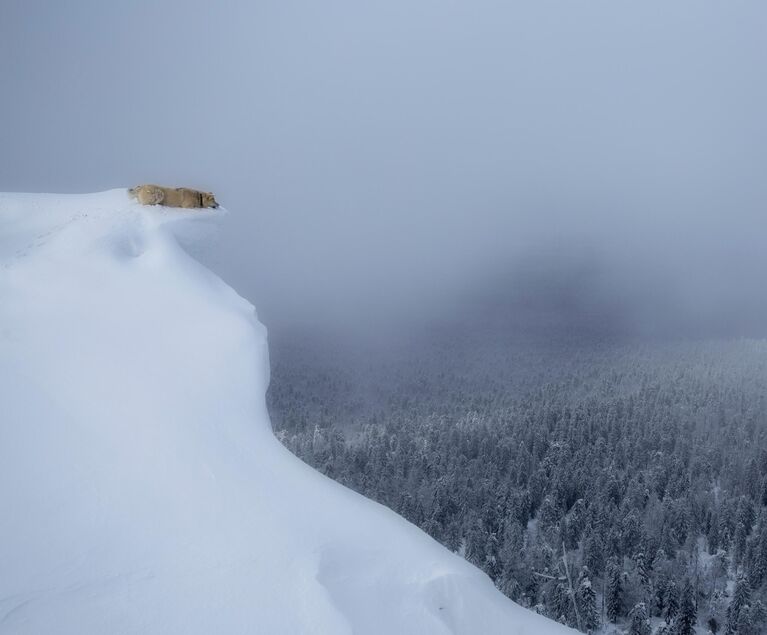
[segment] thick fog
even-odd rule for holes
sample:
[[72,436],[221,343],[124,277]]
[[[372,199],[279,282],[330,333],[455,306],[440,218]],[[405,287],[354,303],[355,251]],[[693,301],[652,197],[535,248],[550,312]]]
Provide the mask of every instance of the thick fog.
[[767,80],[767,5],[762,1],[681,0],[676,2],[431,0],[206,2],[136,2],[3,0],[0,10],[0,190],[93,191],[150,182],[212,189],[231,213],[206,258],[209,264],[252,302],[270,328],[290,323],[355,324],[373,328],[405,319],[468,315],[478,305],[497,315],[584,322],[627,331],[735,334],[767,334]]

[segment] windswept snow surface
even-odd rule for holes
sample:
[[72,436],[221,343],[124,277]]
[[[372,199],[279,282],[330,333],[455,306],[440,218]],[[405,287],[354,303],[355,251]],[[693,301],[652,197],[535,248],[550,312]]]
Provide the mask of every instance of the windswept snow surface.
[[571,632],[506,600],[484,575],[390,511],[322,477],[289,454],[273,437],[263,399],[269,376],[266,334],[249,303],[186,254],[180,245],[224,212],[141,208],[121,189],[93,195],[0,194],[0,633],[40,634],[407,634],[542,634]]

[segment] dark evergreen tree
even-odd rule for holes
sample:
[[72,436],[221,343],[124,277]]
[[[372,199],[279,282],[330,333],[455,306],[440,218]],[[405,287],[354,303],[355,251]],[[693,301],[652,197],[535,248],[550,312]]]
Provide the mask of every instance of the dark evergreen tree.
[[759,533],[757,538],[753,545],[753,549],[748,563],[749,581],[751,588],[758,588],[767,577],[767,519],[763,515],[759,527]]
[[552,586],[551,594],[549,599],[547,612],[549,616],[565,625],[575,626],[576,622],[571,597],[568,589],[564,583],[558,582]]
[[[756,599],[758,600],[753,601],[750,607],[749,626],[752,630],[753,635],[758,633],[762,634],[767,631],[767,607],[761,602],[763,601]],[[751,633],[747,633],[744,635],[752,635]]]
[[736,526],[733,544],[734,561],[738,566],[743,562],[746,550],[748,529],[742,522],[738,522]]
[[616,622],[619,617],[623,615],[623,590],[622,571],[615,559],[611,559],[607,566],[605,600],[607,618],[612,622]]
[[667,586],[663,615],[667,624],[671,624],[677,614],[679,607],[679,595],[678,588],[673,581]]
[[597,597],[592,585],[588,570],[585,566],[581,572],[578,583],[577,600],[583,629],[589,634],[598,628],[600,624],[600,618],[597,603]]
[[629,626],[628,635],[650,635],[651,629],[649,618],[645,603],[637,603],[629,613],[630,624]]
[[696,609],[693,587],[688,579],[685,583],[682,594],[678,613],[675,622],[675,635],[695,635],[695,624],[697,620],[697,607]]
[[650,571],[644,552],[640,551],[634,555],[634,560],[639,580],[645,594],[649,596],[650,588],[651,590]]
[[598,534],[591,532],[584,541],[583,552],[583,557],[584,565],[595,575],[600,576],[604,570],[605,557],[604,546]]
[[725,631],[726,635],[735,635],[739,634],[739,629],[742,624],[750,618],[750,609],[746,613],[742,619],[741,614],[746,607],[750,607],[751,597],[751,590],[748,581],[745,577],[740,577],[737,582],[734,595],[727,612],[727,619]]
[[720,546],[719,526],[718,515],[716,511],[713,511],[709,522],[706,534],[707,548],[709,554],[714,555],[718,550]]

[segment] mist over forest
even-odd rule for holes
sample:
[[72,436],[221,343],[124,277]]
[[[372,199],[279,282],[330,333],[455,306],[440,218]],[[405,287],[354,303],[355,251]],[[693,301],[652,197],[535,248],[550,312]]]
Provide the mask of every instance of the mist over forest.
[[396,322],[407,325],[503,303],[514,314],[553,313],[556,322],[593,320],[611,330],[731,335],[763,333],[767,307],[763,291],[767,149],[767,85],[760,79],[767,11],[761,2],[675,2],[624,6],[603,0],[588,3],[406,2],[223,2],[102,3],[84,0],[67,4],[5,1],[0,22],[0,76],[11,99],[1,101],[0,188],[21,191],[93,191],[145,182],[179,183],[213,190],[231,213],[206,261],[254,304],[269,328],[346,325],[375,334]]
[[588,633],[756,635],[767,631],[767,248],[767,81],[767,5],[760,0],[617,3],[612,0],[511,2],[434,0],[150,2],[4,0],[0,13],[0,77],[6,98],[0,100],[0,190],[86,192],[153,182],[211,189],[229,213],[208,249],[197,256],[253,304],[269,332],[272,378],[268,401],[274,432],[291,451],[321,472],[386,505],[486,572],[502,592],[525,607]]

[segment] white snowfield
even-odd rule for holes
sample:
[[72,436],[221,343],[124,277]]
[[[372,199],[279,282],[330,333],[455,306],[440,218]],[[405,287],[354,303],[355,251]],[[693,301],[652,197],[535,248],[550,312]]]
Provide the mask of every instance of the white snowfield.
[[326,479],[290,455],[272,435],[263,397],[269,380],[266,331],[257,321],[251,305],[189,256],[179,244],[222,215],[223,210],[187,211],[139,207],[122,189],[91,195],[40,195],[0,194],[0,633],[40,635],[197,634],[534,634],[573,632],[504,599],[486,576],[390,511]]

